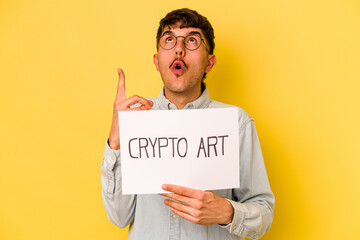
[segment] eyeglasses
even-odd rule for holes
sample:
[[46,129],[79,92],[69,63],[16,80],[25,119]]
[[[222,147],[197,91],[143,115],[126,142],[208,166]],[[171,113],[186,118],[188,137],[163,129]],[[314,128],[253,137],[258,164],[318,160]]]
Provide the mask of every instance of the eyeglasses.
[[165,32],[161,37],[159,43],[161,48],[165,50],[169,50],[175,47],[177,43],[177,39],[180,37],[184,38],[183,45],[184,43],[185,48],[191,51],[197,50],[201,45],[201,41],[202,43],[203,41],[207,51],[209,52],[205,42],[203,38],[197,34],[190,34],[186,36],[174,36],[173,34]]

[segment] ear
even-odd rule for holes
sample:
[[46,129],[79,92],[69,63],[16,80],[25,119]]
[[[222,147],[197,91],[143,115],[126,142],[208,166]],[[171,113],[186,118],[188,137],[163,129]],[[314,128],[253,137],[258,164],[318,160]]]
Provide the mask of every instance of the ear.
[[159,71],[158,58],[158,54],[154,54],[153,59],[153,63],[155,64],[157,71]]
[[209,55],[208,58],[208,65],[206,66],[205,73],[211,72],[210,71],[212,68],[216,63],[216,56],[214,55]]

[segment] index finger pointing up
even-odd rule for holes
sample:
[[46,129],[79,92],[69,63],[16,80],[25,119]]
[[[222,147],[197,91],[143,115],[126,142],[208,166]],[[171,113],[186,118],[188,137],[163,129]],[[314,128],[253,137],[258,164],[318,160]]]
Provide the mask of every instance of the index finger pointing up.
[[117,69],[119,78],[117,90],[117,94],[116,98],[120,100],[124,100],[126,99],[125,92],[125,77],[124,73],[121,68],[119,68]]

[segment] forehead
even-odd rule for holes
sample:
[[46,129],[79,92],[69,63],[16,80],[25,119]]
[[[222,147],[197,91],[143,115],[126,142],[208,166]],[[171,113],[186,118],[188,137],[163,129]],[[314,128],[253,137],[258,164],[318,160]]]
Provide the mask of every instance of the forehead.
[[201,36],[202,38],[203,36],[202,32],[200,28],[187,27],[181,28],[177,26],[166,26],[162,32],[161,35],[165,33],[163,32],[169,32],[173,33],[176,36],[185,36],[189,34],[190,33],[194,33],[198,32]]

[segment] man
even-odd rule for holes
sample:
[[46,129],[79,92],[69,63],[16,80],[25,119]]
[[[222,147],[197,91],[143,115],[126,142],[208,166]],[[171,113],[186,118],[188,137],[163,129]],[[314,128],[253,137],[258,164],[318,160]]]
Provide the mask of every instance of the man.
[[[211,100],[204,84],[203,79],[216,63],[216,58],[213,52],[215,44],[213,28],[205,17],[190,9],[179,9],[169,13],[161,20],[157,35],[157,46],[158,52],[154,56],[153,61],[162,78],[164,86],[159,96],[148,100],[139,96],[125,97],[125,78],[122,70],[118,68],[119,80],[117,94],[114,104],[113,118],[109,138],[106,144],[103,162],[101,168],[102,191],[104,204],[108,217],[113,223],[122,228],[130,224],[128,239],[199,239],[241,239],[245,237],[255,239],[261,237],[270,227],[273,216],[274,198],[269,185],[258,138],[253,120],[246,112],[239,108],[240,175],[240,188],[211,191],[203,191],[169,184],[165,184],[161,187],[171,193],[155,195],[122,195],[121,178],[121,166],[119,153],[120,145],[118,119],[117,111],[138,110],[163,110],[230,107],[225,104]],[[131,108],[135,103],[136,107]]]

